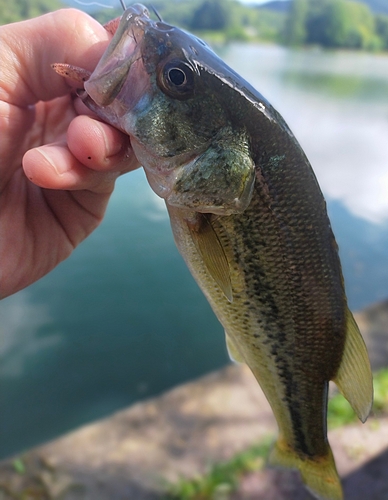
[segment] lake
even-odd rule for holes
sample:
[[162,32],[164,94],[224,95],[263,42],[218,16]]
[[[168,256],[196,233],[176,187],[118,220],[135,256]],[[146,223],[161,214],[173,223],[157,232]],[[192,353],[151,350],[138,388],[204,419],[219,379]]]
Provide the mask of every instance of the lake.
[[[4,457],[53,438],[71,429],[225,365],[228,361],[222,329],[186,268],[174,245],[164,204],[152,192],[140,170],[119,179],[104,222],[69,258],[50,274],[28,288],[0,302],[0,456]],[[310,159],[327,200],[329,212],[340,249],[350,306],[355,310],[388,297],[388,56],[313,50],[291,50],[274,46],[232,44],[219,50],[223,58],[262,93],[286,119]]]

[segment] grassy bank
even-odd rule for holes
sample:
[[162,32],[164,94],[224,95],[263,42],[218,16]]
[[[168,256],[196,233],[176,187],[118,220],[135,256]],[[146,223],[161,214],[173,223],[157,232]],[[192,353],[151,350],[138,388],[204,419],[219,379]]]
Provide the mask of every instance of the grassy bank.
[[[237,454],[228,461],[212,465],[207,474],[189,479],[182,479],[175,484],[169,485],[166,500],[211,500],[228,498],[228,495],[237,489],[240,480],[245,474],[262,469],[265,465],[275,436],[268,436],[266,439]],[[349,404],[342,395],[337,394],[329,401],[328,410],[328,428],[331,429],[350,424],[357,421],[357,417]],[[388,369],[384,369],[374,374],[374,401],[372,415],[378,417],[388,413]]]

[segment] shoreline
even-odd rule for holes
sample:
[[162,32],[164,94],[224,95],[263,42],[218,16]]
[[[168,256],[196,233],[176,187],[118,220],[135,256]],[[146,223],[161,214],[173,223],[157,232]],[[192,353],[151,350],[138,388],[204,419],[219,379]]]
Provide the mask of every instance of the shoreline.
[[[270,407],[249,369],[243,365],[230,365],[225,368],[173,389],[158,397],[141,402],[94,423],[86,425],[46,444],[0,462],[0,492],[4,498],[38,498],[42,500],[155,500],[164,498],[168,484],[182,477],[192,477],[206,472],[210,464],[226,460],[269,435],[276,436],[276,424]],[[388,493],[388,477],[385,472],[388,466],[388,417],[369,418],[366,424],[356,423],[329,431],[329,437],[346,493],[353,500],[368,498],[383,499]],[[229,499],[281,500],[306,498],[306,493],[297,474],[292,471],[265,468],[243,478],[237,496],[230,494]],[[388,364],[388,301],[371,307],[355,315],[368,346],[374,371]],[[31,497],[22,496],[27,491],[31,492]]]

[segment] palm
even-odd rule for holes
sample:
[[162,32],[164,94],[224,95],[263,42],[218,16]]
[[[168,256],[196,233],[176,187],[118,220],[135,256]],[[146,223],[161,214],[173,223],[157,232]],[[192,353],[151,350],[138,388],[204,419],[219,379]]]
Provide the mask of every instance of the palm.
[[66,139],[66,135],[67,129],[72,119],[77,115],[72,104],[72,97],[67,95],[48,102],[39,102],[35,107],[35,120],[30,132],[27,137],[28,142],[26,146],[28,150],[38,146],[55,142]]
[[[36,107],[36,114],[34,123],[25,134],[19,133],[10,154],[7,171],[2,173],[1,178],[3,183],[0,201],[0,223],[2,230],[2,247],[4,251],[1,261],[3,272],[3,286],[7,289],[7,277],[19,289],[38,279],[70,254],[74,247],[81,241],[97,226],[103,215],[110,193],[113,188],[113,182],[108,182],[105,192],[94,193],[88,190],[73,191],[44,189],[32,183],[24,173],[21,161],[23,153],[32,148],[45,144],[65,141],[68,126],[76,114],[69,102],[71,97],[66,96],[49,103],[40,103]],[[15,127],[21,123],[29,124],[33,110],[21,110]],[[10,129],[14,128],[10,116]]]
[[130,148],[128,137],[111,127],[83,114],[79,100],[73,100],[67,83],[50,69],[50,63],[68,61],[80,66],[84,63],[90,72],[95,66],[110,37],[103,28],[85,14],[74,10],[63,10],[22,23],[0,27],[0,40],[1,44],[0,67],[6,68],[0,83],[0,279],[0,296],[6,296],[34,282],[52,269],[70,253],[101,221],[116,178],[123,173],[136,168],[137,163]]

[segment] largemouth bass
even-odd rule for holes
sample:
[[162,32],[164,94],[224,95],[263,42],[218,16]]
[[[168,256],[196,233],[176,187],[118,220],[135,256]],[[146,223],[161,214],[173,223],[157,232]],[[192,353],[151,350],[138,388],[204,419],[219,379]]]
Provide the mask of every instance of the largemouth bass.
[[[372,379],[366,347],[347,304],[337,247],[326,212],[325,202],[309,162],[286,123],[264,97],[230,68],[202,40],[160,20],[153,21],[145,7],[137,3],[126,10],[119,23],[110,24],[115,34],[94,72],[87,78],[81,96],[85,104],[104,120],[129,134],[136,157],[144,168],[151,187],[166,202],[177,247],[225,329],[227,346],[232,358],[249,366],[262,388],[272,408],[279,427],[279,435],[270,457],[270,463],[299,469],[305,483],[318,498],[334,500],[344,498],[327,436],[326,419],[329,381],[333,380],[364,423],[372,405]],[[59,64],[56,71],[85,81],[85,71]]]

